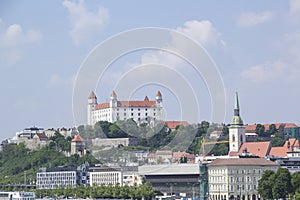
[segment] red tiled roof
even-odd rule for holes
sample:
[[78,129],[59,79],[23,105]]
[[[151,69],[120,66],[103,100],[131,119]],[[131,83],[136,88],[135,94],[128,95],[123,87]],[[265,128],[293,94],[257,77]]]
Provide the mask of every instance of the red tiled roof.
[[195,154],[188,154],[187,157],[189,159],[194,159],[195,158]]
[[294,145],[294,147],[300,147],[300,143],[299,140],[297,140]]
[[149,153],[147,157],[150,158],[155,158],[156,157],[155,153]]
[[[118,101],[118,107],[151,107],[156,105],[156,101],[149,101],[149,98],[148,100],[140,101]],[[110,107],[110,103],[109,102],[105,102],[105,103],[98,104],[95,106],[95,110],[104,109],[104,108],[108,108]]]
[[161,97],[162,96],[160,91],[158,91],[156,95],[157,96]]
[[121,107],[151,107],[156,105],[156,101],[139,101],[135,100],[137,101],[118,101],[118,106]]
[[178,151],[180,152],[173,152],[173,157],[174,159],[178,159],[182,157],[187,157],[188,154],[186,152],[182,152]]
[[98,104],[95,106],[95,110],[104,109],[105,108],[109,108],[110,107],[110,103],[108,102],[104,103]]
[[208,167],[213,166],[258,166],[256,165],[263,166],[277,166],[280,164],[271,161],[264,158],[232,158],[228,159],[217,159],[212,162],[209,165],[208,163]]
[[[267,142],[247,142],[242,144],[238,152],[236,152],[236,155],[241,155],[243,152],[245,148],[247,148],[247,152],[252,153],[250,154],[255,155],[260,157],[264,157],[268,155],[270,150],[271,144],[270,146],[270,141],[265,141]],[[234,152],[231,154],[229,155],[234,155]]]
[[117,97],[117,96],[114,90],[113,90],[111,94],[111,97]]
[[[280,129],[281,127],[284,128],[294,128],[298,126],[294,123],[274,123],[276,127],[276,129]],[[246,132],[255,132],[255,131],[257,124],[252,124],[254,125],[247,125],[246,128]],[[269,128],[271,124],[262,124],[265,128],[266,131],[270,129]]]
[[269,154],[270,156],[283,157],[281,158],[287,157],[287,152],[285,147],[272,147]]
[[284,157],[282,158],[287,157],[287,152],[293,151],[293,147],[298,147],[299,145],[299,140],[298,140],[294,138],[290,138],[289,140],[285,141],[285,144],[281,147],[272,147],[270,152],[269,155],[271,156],[282,157]]
[[186,121],[166,121],[165,123],[167,126],[168,127],[171,129],[175,129],[178,125],[188,125],[188,122]]
[[298,127],[295,123],[286,123],[284,128],[293,128]]
[[94,92],[92,90],[88,98],[90,99],[94,98],[97,98]]
[[78,136],[77,134],[73,140],[72,138],[72,142],[84,142],[83,138],[78,134]]
[[48,139],[48,137],[43,133],[37,133],[36,135],[40,138]]

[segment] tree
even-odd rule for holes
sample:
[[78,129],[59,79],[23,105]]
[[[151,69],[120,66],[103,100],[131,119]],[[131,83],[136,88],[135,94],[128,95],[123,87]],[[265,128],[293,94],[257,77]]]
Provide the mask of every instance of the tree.
[[299,171],[292,174],[292,183],[294,191],[300,195],[300,173]]
[[272,187],[275,174],[275,172],[271,170],[265,170],[263,174],[261,179],[259,180],[258,185],[258,190],[259,194],[264,198],[262,199],[273,199]]
[[269,124],[269,132],[268,130],[269,134],[269,135],[273,135],[278,131],[275,124],[271,124],[270,126]]
[[271,139],[271,143],[272,147],[279,147],[283,145],[285,141],[281,138],[279,137],[274,137]]
[[261,137],[263,137],[265,134],[265,127],[261,124],[257,124],[256,126],[255,133],[259,135]]
[[292,181],[290,172],[285,168],[279,168],[276,173],[275,175],[274,184],[272,190],[272,192],[274,199],[284,199],[288,196],[287,195],[293,192]]

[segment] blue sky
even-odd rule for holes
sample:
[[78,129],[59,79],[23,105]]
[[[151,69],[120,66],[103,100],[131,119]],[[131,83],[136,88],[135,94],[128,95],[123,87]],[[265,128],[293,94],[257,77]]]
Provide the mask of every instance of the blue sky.
[[[285,1],[268,0],[264,1],[191,1],[187,3],[182,1],[150,1],[146,2],[136,1],[62,1],[58,0],[40,1],[25,1],[5,0],[0,2],[0,106],[1,114],[0,139],[13,136],[15,132],[34,125],[45,128],[68,127],[84,123],[85,113],[79,113],[83,117],[74,122],[72,110],[72,98],[73,84],[81,65],[95,46],[112,36],[133,28],[156,27],[166,28],[182,32],[201,44],[216,64],[224,83],[227,113],[224,122],[229,124],[232,114],[234,92],[238,91],[240,96],[241,114],[245,123],[299,122],[299,108],[300,91],[299,87],[300,61],[300,1],[295,0]],[[116,81],[120,81],[121,74],[133,65],[156,61],[168,65],[184,65],[177,63],[165,53],[151,50],[137,51],[121,58],[114,63],[105,77],[95,88],[100,102],[107,100]],[[181,120],[180,101],[165,87],[150,85],[134,92],[133,98],[141,99],[146,95],[153,99],[157,90],[162,90],[168,120]],[[198,77],[193,77],[192,73],[182,69],[181,73],[188,79],[198,98],[200,110],[200,120],[211,120],[211,97],[203,80]],[[86,91],[87,97],[90,91]]]

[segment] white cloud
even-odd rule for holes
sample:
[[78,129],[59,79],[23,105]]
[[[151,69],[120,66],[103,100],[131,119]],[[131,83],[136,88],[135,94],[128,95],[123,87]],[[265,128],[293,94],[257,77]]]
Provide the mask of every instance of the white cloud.
[[289,3],[290,9],[290,14],[294,15],[298,15],[299,17],[300,13],[300,1],[298,0],[290,0],[290,5]]
[[268,63],[257,65],[250,67],[249,68],[242,71],[241,75],[243,79],[249,80],[256,83],[262,83],[273,80],[277,80],[283,74],[286,67],[283,63],[279,62],[275,62],[273,63]]
[[4,26],[4,22],[0,18],[0,50],[2,55],[1,58],[6,60],[7,62],[12,64],[18,62],[23,57],[24,53],[24,48],[39,43],[43,38],[41,31],[34,29],[30,29],[26,31],[24,31],[22,26],[19,24],[14,24],[10,25],[7,27]]
[[237,22],[239,26],[246,27],[250,27],[255,26],[259,24],[265,23],[271,20],[273,15],[272,16],[272,12],[268,11],[263,11],[265,12],[258,13],[252,12],[242,13],[239,17]]
[[75,44],[78,45],[87,40],[91,37],[95,35],[100,32],[107,23],[109,19],[109,17],[108,10],[102,7],[99,7],[98,11],[94,13],[94,12],[88,10],[85,6],[83,1],[77,2],[79,3],[68,1],[70,0],[65,0],[63,3],[64,7],[68,9],[71,26],[70,34]]
[[224,41],[221,40],[221,35],[213,26],[211,22],[207,20],[200,21],[192,20],[194,21],[189,21],[185,22],[183,27],[178,27],[176,30],[185,34],[189,36],[195,40],[203,45],[208,45],[217,46],[215,45],[222,43],[220,44],[225,45]]
[[[206,20],[200,21],[192,20],[194,21],[188,21],[184,23],[184,25],[176,28],[176,31],[180,32],[190,37],[202,45],[206,48],[214,48],[217,46],[224,46],[225,42],[221,39],[221,35],[213,26],[211,22]],[[169,66],[177,67],[185,61],[181,58],[176,56],[170,53],[162,51],[159,51],[154,53],[145,53],[141,58],[141,64],[154,63],[163,64]],[[184,46],[181,41],[177,41],[177,37],[173,37],[171,46],[165,47],[171,50],[174,49],[179,49],[183,50]],[[190,49],[185,49],[185,51],[190,51]]]

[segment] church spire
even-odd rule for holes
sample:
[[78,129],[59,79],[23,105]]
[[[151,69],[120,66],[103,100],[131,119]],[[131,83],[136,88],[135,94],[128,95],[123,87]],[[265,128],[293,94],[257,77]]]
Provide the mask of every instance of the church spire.
[[243,125],[243,122],[240,116],[240,110],[239,106],[238,93],[236,92],[235,98],[234,111],[234,115],[231,125]]
[[238,96],[238,92],[236,92],[235,99],[234,114],[234,116],[240,116],[239,111],[239,103]]

